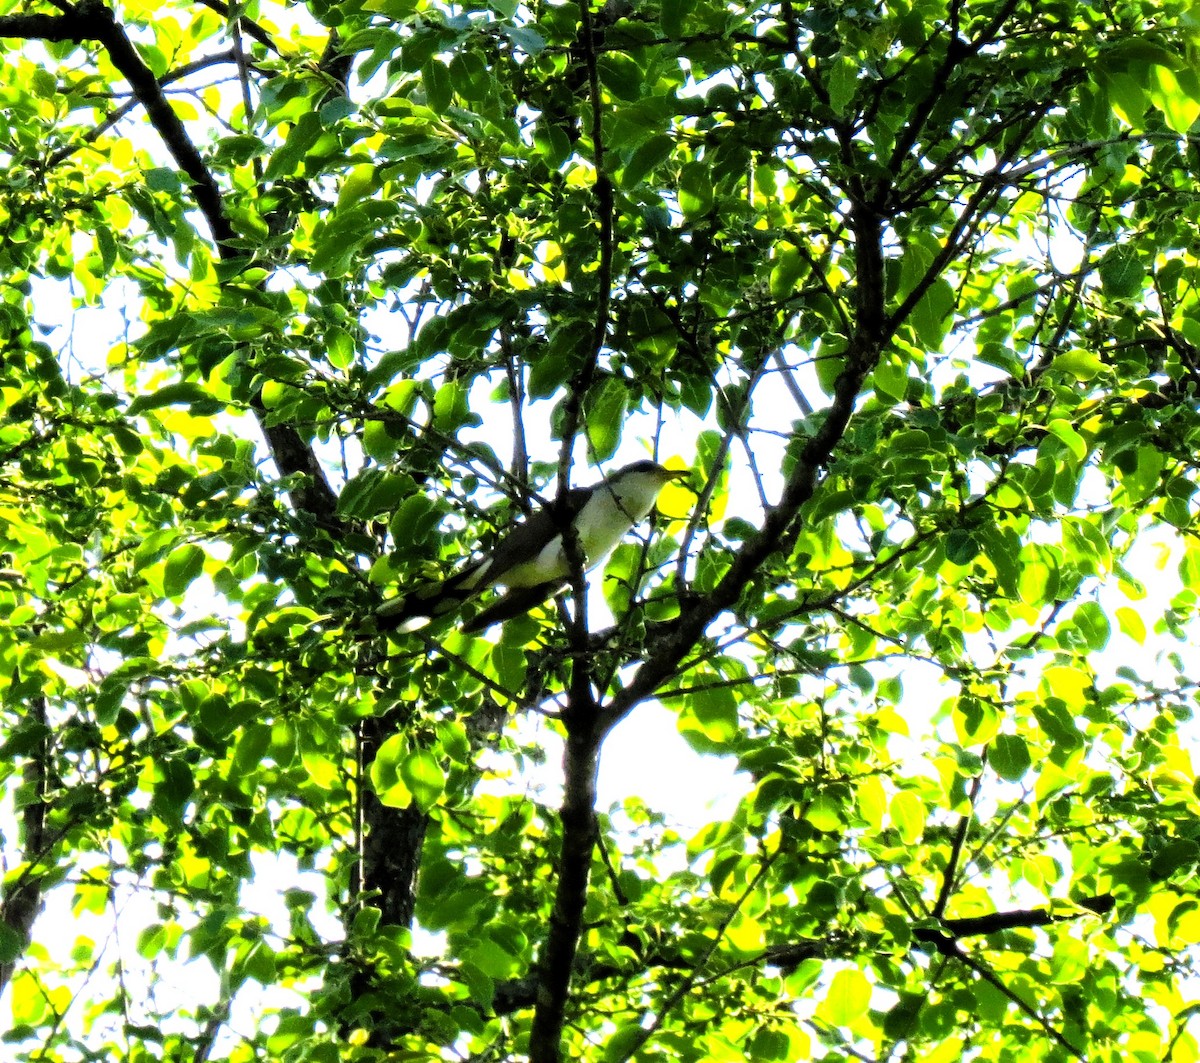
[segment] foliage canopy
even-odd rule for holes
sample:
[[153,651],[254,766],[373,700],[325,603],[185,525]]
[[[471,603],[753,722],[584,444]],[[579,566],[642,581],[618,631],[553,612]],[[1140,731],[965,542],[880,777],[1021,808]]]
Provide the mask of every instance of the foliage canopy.
[[[0,973],[12,1014],[7,1050],[37,1060],[782,1060],[812,1058],[1195,1060],[1200,808],[1187,731],[1200,677],[1190,656],[1200,592],[1196,465],[1200,449],[1199,24],[1190,5],[1172,0],[780,2],[312,0],[304,5],[7,0],[0,7],[0,344],[0,777],[6,779]],[[389,640],[372,619],[387,594],[442,573],[523,511],[646,451],[693,468],[693,492],[668,490],[659,520],[553,602],[478,638],[446,625]],[[745,786],[731,815],[680,825],[636,796],[596,810],[596,765],[607,735],[658,707],[672,713],[700,768],[729,757]],[[168,990],[181,969],[201,990]]]

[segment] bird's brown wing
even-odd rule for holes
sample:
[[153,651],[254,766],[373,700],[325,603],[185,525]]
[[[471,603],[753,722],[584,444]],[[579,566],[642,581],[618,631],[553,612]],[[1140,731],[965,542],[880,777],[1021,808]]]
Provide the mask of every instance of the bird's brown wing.
[[[421,585],[381,606],[375,613],[379,629],[407,632],[455,611],[486,588],[496,583],[504,583],[506,573],[536,557],[547,544],[560,533],[560,529],[573,521],[588,499],[591,490],[577,487],[565,496],[542,509],[501,537],[489,555],[468,565],[442,582]],[[555,579],[533,587],[517,588],[475,617],[465,630],[476,631],[521,612],[522,608],[514,603],[528,595],[528,609],[548,596],[561,580]],[[522,592],[519,598],[513,596],[516,591]]]
[[480,584],[504,583],[505,573],[537,556],[548,542],[560,534],[560,529],[573,521],[589,497],[590,489],[576,488],[568,492],[565,498],[549,504],[515,527],[498,541],[480,574]]
[[480,582],[473,578],[484,562],[480,561],[442,581],[418,585],[407,593],[383,603],[376,611],[376,622],[380,630],[405,632],[414,630],[428,622],[455,611],[479,592]]

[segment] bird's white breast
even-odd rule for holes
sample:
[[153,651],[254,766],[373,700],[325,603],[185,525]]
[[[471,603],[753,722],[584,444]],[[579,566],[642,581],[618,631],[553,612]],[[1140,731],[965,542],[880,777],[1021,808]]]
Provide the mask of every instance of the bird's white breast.
[[603,559],[636,523],[642,520],[654,505],[663,485],[662,479],[656,475],[641,475],[633,474],[609,484],[600,485],[581,511],[577,524],[580,545],[589,567]]
[[[578,514],[575,523],[579,546],[588,569],[601,562],[631,528],[646,516],[654,505],[664,481],[660,475],[634,473],[597,486]],[[561,536],[556,534],[543,548],[536,557],[508,569],[498,581],[509,587],[528,587],[569,576],[569,567]]]

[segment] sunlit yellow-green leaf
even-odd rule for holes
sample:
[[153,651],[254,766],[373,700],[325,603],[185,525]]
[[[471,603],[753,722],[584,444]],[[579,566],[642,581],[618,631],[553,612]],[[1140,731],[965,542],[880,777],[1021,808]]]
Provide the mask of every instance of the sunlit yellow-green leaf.
[[856,969],[842,969],[834,975],[824,996],[817,1008],[817,1015],[834,1027],[849,1027],[856,1023],[866,1012],[869,1006],[872,992],[871,984],[863,972]]
[[1175,70],[1163,65],[1154,65],[1152,70],[1149,94],[1151,101],[1162,113],[1169,127],[1177,133],[1186,135],[1200,115],[1200,89],[1195,72],[1185,67]]
[[1051,694],[1061,699],[1073,710],[1080,709],[1093,682],[1088,673],[1077,667],[1055,665],[1045,669],[1042,676],[1042,685]]
[[1066,420],[1057,419],[1047,424],[1047,430],[1066,445],[1076,462],[1082,462],[1086,457],[1088,448],[1085,440]]
[[815,829],[825,832],[834,832],[845,828],[844,810],[841,804],[833,797],[821,795],[808,804],[804,811],[804,817]]
[[1104,363],[1092,352],[1083,348],[1074,348],[1059,355],[1054,361],[1053,366],[1078,380],[1086,381],[1092,379],[1104,369]]
[[924,802],[912,791],[900,791],[891,800],[889,810],[892,822],[904,843],[910,845],[916,844],[921,838],[924,832],[927,816],[927,812]]
[[1147,633],[1145,623],[1137,611],[1128,606],[1120,606],[1115,611],[1120,630],[1140,645],[1144,644]]

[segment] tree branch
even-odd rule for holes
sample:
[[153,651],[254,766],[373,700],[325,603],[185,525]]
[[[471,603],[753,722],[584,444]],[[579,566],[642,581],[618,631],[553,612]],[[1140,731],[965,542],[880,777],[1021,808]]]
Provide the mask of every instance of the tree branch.
[[[563,836],[558,865],[558,877],[549,930],[539,965],[535,1009],[530,1042],[531,1063],[558,1063],[573,965],[579,942],[596,835],[595,810],[599,749],[605,732],[593,688],[587,630],[585,560],[569,520],[559,525],[572,584],[574,611],[568,633],[572,654],[569,700],[562,717],[568,734],[564,752],[564,798],[560,814]],[[605,161],[603,133],[604,108],[599,79],[591,0],[579,0],[581,40],[591,101],[591,133],[599,251],[592,337],[583,362],[572,378],[563,409],[557,509],[567,497],[574,446],[588,392],[608,336],[613,262],[614,196]]]
[[[97,125],[84,134],[81,139],[64,147],[48,158],[46,166],[55,167],[86,145],[92,143],[128,115],[140,105],[141,101],[135,96],[107,114]],[[165,74],[160,80],[160,88],[202,70],[225,63],[236,63],[235,52],[231,49],[224,52],[205,57],[185,64]]]
[[[283,55],[268,32],[260,25],[243,14],[237,14],[237,21],[241,31],[265,47],[277,56]],[[230,7],[222,0],[197,0],[200,4],[212,10],[228,20],[233,18]]]
[[[21,813],[21,849],[25,863],[31,866],[44,855],[46,848],[46,833],[45,829],[48,764],[50,749],[48,737],[44,737],[30,753],[24,766],[25,803]],[[0,921],[19,938],[22,952],[29,943],[33,925],[42,907],[41,876],[28,869],[0,899]],[[48,735],[45,697],[37,696],[30,700],[31,717],[26,726],[39,727]],[[15,970],[16,962],[0,963],[0,995],[4,991]]]
[[565,1012],[580,935],[596,833],[595,812],[599,744],[602,735],[592,713],[592,727],[569,724],[564,754],[564,798],[560,816],[563,834],[559,858],[557,885],[549,930],[537,971],[536,1002],[529,1049],[531,1063],[557,1063],[561,1058],[561,1043]]
[[593,188],[599,248],[593,328],[589,349],[581,366],[572,378],[563,408],[562,425],[562,454],[560,458],[560,492],[567,490],[573,445],[582,417],[582,410],[595,373],[596,366],[608,335],[612,279],[615,207],[612,183],[606,169],[603,130],[604,111],[597,63],[595,29],[589,0],[579,0],[581,44],[587,76],[591,106],[591,134],[593,163],[596,175]]
[[845,366],[834,386],[834,397],[818,430],[810,437],[794,467],[778,504],[767,511],[761,530],[738,551],[728,571],[710,594],[684,604],[679,616],[650,641],[644,662],[604,709],[604,729],[611,728],[673,673],[713,620],[725,610],[735,605],[746,586],[770,555],[788,548],[798,532],[796,522],[800,509],[812,496],[822,471],[849,424],[861,387],[879,359],[884,334],[883,225],[877,214],[864,205],[858,205],[853,216],[858,272],[856,284],[856,327],[845,356]]
[[[986,915],[938,920],[941,929],[929,928],[916,928],[913,933],[914,939],[933,946],[944,955],[956,955],[954,950],[958,941],[965,937],[984,936],[1005,930],[1037,927],[1078,918],[1084,913],[1068,912],[1056,912],[1043,908],[991,913]],[[1082,899],[1075,902],[1080,908],[1097,915],[1105,915],[1115,907],[1115,897],[1109,893]]]

